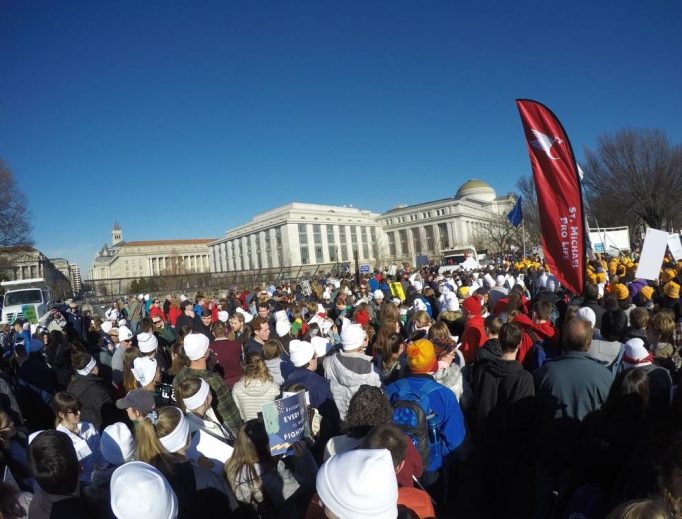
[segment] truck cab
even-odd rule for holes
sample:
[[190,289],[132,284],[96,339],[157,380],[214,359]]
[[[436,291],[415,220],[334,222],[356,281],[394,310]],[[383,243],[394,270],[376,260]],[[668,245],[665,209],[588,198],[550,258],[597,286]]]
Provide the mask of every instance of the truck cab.
[[11,323],[17,319],[24,319],[26,310],[31,307],[35,310],[35,314],[39,320],[49,312],[49,308],[54,302],[54,297],[52,292],[47,286],[45,282],[42,278],[35,278],[26,280],[8,281],[0,283],[1,286],[6,289],[3,302],[1,323]]

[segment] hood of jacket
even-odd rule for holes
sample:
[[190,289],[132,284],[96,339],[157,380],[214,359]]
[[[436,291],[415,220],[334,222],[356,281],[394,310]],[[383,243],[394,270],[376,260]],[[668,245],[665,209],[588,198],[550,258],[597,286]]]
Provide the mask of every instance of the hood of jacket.
[[282,359],[279,357],[277,357],[269,360],[265,360],[266,366],[271,374],[275,375],[276,374],[281,376],[281,367]]
[[329,370],[329,375],[338,381],[343,386],[350,387],[362,384],[362,382],[372,371],[371,357],[360,354],[345,354],[340,352],[325,360],[325,370]]
[[510,374],[523,370],[523,365],[519,362],[515,360],[504,360],[500,358],[491,358],[483,367],[487,373],[496,378],[503,378]]

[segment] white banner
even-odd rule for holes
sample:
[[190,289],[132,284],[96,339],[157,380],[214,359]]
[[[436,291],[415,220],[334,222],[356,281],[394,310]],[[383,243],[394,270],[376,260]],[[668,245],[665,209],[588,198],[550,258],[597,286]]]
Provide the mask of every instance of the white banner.
[[658,279],[668,243],[669,232],[650,228],[647,229],[645,239],[636,274],[636,278],[640,278],[650,280]]

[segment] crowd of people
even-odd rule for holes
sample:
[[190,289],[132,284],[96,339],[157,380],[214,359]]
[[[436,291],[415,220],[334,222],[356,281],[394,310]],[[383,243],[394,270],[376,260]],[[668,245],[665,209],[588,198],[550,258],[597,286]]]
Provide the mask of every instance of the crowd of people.
[[[583,294],[568,293],[538,258],[501,262],[478,269],[439,272],[430,269],[376,272],[358,279],[330,277],[293,285],[258,286],[213,297],[134,296],[115,302],[99,317],[71,301],[65,311],[56,305],[37,325],[17,320],[1,329],[0,340],[4,354],[0,376],[0,454],[6,473],[0,488],[0,518],[208,518],[217,517],[330,519],[463,517],[610,518],[682,518],[682,392],[676,392],[682,370],[681,263],[666,257],[658,280],[635,279],[637,256],[590,260]],[[305,391],[310,435],[291,444],[288,454],[273,456],[261,406]]]

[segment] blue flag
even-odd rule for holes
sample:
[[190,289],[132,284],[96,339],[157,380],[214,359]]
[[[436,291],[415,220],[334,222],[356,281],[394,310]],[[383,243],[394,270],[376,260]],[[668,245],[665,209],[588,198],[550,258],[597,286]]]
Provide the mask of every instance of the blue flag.
[[519,197],[517,202],[513,209],[507,216],[507,218],[511,223],[514,227],[518,227],[521,223],[523,219],[522,204],[522,199],[523,198]]

